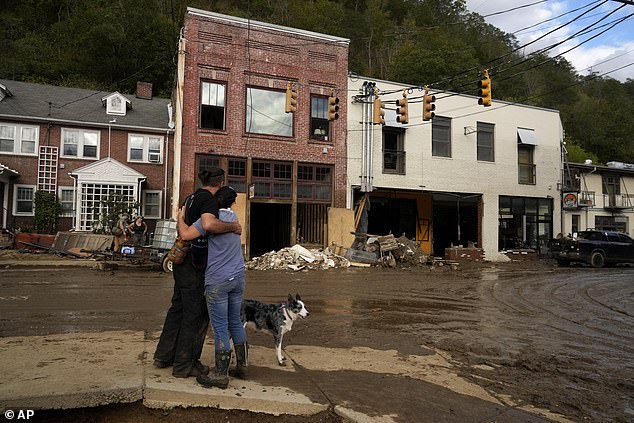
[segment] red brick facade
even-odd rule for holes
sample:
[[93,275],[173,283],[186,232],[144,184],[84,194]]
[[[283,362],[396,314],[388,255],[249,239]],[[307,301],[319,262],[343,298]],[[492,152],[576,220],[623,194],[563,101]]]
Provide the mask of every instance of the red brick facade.
[[[97,127],[89,123],[83,126],[55,123],[55,122],[35,124],[31,122],[4,119],[0,119],[3,124],[26,124],[30,126],[37,125],[39,129],[39,146],[52,146],[59,147],[60,157],[62,153],[61,140],[62,128],[71,129],[82,129],[100,132],[99,152],[99,159],[107,158],[110,139],[110,157],[146,176],[146,180],[142,183],[141,190],[163,191],[165,184],[165,154],[164,150],[162,163],[128,163],[128,137],[130,133],[146,135],[155,135],[164,138],[168,135],[168,160],[173,154],[173,134],[150,132],[139,129],[127,131],[119,128]],[[33,225],[33,216],[14,216],[12,204],[14,193],[15,185],[25,185],[38,186],[38,155],[22,155],[0,154],[0,163],[9,168],[19,172],[19,176],[11,179],[11,184],[4,186],[8,191],[9,206],[7,211],[7,227],[14,228],[18,227],[31,229]],[[76,184],[70,173],[97,160],[93,160],[58,157],[57,180],[57,187],[72,187]],[[67,230],[73,228],[73,217],[60,217],[58,221],[58,230]],[[162,216],[166,219],[166,205],[170,204],[169,190],[162,195]],[[154,227],[155,221],[151,219],[147,221],[150,232]],[[106,117],[104,109],[104,121]]]
[[[231,18],[224,20],[188,13],[185,20],[186,49],[181,177],[181,200],[194,188],[196,153],[334,165],[334,206],[345,207],[346,167],[346,111],[348,56],[348,42],[336,42],[290,29],[252,23],[249,27],[242,22]],[[294,119],[293,138],[245,133],[246,86],[284,90],[289,81],[298,91],[298,108]],[[226,84],[226,126],[224,131],[199,129],[201,80],[207,80]],[[310,141],[310,94],[329,96],[333,91],[340,100],[339,119],[334,122],[332,142]]]
[[[231,17],[189,8],[185,18],[184,39],[184,73],[180,186],[180,201],[196,186],[197,158],[203,155],[211,155],[224,160],[229,157],[246,159],[246,184],[251,182],[251,166],[253,161],[262,160],[282,161],[293,164],[293,196],[285,200],[269,199],[269,203],[292,203],[291,232],[295,229],[297,213],[297,166],[307,164],[331,166],[332,196],[329,206],[342,207],[346,205],[347,160],[346,141],[347,128],[346,113],[348,58],[348,40],[330,36]],[[297,93],[297,109],[293,118],[292,136],[265,135],[246,131],[248,87],[284,92],[289,81]],[[203,81],[223,85],[225,89],[225,129],[201,129],[201,88]],[[333,94],[340,99],[339,119],[330,124],[330,134],[327,141],[311,139],[311,96],[327,97]],[[248,201],[246,206],[247,220],[245,229],[248,233],[249,213],[253,204],[264,200],[256,198]]]

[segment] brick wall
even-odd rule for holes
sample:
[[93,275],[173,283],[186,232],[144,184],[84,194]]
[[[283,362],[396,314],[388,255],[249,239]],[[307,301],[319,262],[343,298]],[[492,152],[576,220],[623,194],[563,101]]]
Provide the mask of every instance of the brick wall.
[[[38,177],[38,156],[8,155],[1,154],[0,162],[4,165],[19,172],[19,177],[11,179],[9,194],[9,209],[7,213],[7,225],[12,226],[33,226],[33,217],[12,215],[13,189],[13,185],[37,185]],[[144,174],[147,178],[142,186],[142,190],[160,190],[164,189],[165,170],[163,164],[147,163],[131,163],[127,161],[128,131],[116,129],[112,129],[110,135],[110,150],[112,158]],[[73,171],[84,166],[95,162],[95,160],[88,160],[58,157],[58,186],[74,187],[74,179],[68,175]],[[60,147],[60,156],[62,152],[60,143],[62,128],[70,128],[70,125],[62,125],[41,123],[39,127],[39,146],[49,145]],[[108,128],[97,128],[86,126],[85,129],[96,130],[100,131],[100,148],[99,155],[100,159],[108,157]],[[58,225],[60,230],[71,229],[72,219],[64,217],[59,219]],[[170,133],[168,143],[169,148],[168,157],[173,157],[173,137]],[[163,198],[163,203],[170,203],[169,193],[167,198]],[[135,133],[144,134],[144,131],[131,131]],[[165,138],[166,134],[164,133],[159,135]],[[4,122],[11,122],[4,118]],[[171,173],[171,168],[168,177]]]
[[[184,32],[187,43],[185,73],[181,186],[181,200],[194,188],[195,154],[208,154],[325,164],[334,165],[334,206],[345,207],[346,189],[346,114],[348,44],[333,43],[300,34],[253,26],[248,31],[245,25],[187,15]],[[298,109],[294,118],[293,138],[245,133],[246,107],[246,86],[284,90],[289,80],[298,91]],[[203,79],[226,84],[226,131],[199,130],[200,84]],[[332,90],[340,100],[339,119],[334,122],[332,142],[321,142],[310,140],[310,95],[330,95]]]

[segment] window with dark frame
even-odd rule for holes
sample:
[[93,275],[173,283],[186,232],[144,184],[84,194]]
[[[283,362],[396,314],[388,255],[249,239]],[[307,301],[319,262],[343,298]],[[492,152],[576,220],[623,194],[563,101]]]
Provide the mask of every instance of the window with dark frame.
[[330,123],[328,119],[328,97],[323,96],[311,95],[311,110],[310,133],[310,138],[315,140],[326,141],[331,141],[330,130]]
[[208,129],[225,130],[225,85],[219,83],[204,81],[201,82],[201,99],[200,122],[200,127],[204,129]]
[[494,125],[489,123],[477,122],[477,161],[485,161],[494,162]]
[[288,199],[292,199],[292,177],[293,167],[292,163],[286,162],[277,162],[254,160],[252,163],[252,180],[254,187],[254,198],[267,198]]
[[606,231],[627,232],[627,217],[618,220],[613,216],[595,216],[595,229],[598,231]]
[[405,158],[404,141],[405,129],[388,127],[384,127],[382,132],[383,134],[383,173],[390,174],[405,174]]
[[297,198],[299,202],[319,202],[330,203],[332,200],[332,167],[328,166],[308,164],[299,164],[297,174]]
[[602,184],[603,194],[620,195],[620,179],[618,176],[602,175]]
[[451,157],[451,119],[449,118],[439,116],[435,116],[432,122],[432,156],[445,157]]
[[536,166],[534,162],[534,146],[526,144],[518,144],[518,180],[519,184],[527,184],[534,185],[536,182]]
[[201,186],[197,174],[202,170],[208,170],[212,168],[222,168],[226,173],[225,184],[233,188],[237,192],[246,193],[246,159],[229,157],[226,162],[226,169],[224,166],[219,156],[200,155],[196,157],[198,163],[196,176],[197,186]]
[[240,159],[228,158],[227,179],[227,185],[231,186],[236,192],[246,192],[246,159]]

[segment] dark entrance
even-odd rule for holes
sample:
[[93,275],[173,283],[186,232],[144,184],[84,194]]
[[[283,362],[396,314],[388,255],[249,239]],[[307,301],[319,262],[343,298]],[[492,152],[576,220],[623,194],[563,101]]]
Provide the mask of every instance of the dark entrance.
[[290,234],[291,218],[291,204],[262,203],[252,202],[250,208],[250,257],[255,257],[272,250],[278,250],[282,248],[290,246],[291,238]]
[[379,197],[372,196],[370,199],[370,209],[368,215],[368,234],[383,236],[392,233],[395,237],[399,237],[404,234],[408,239],[415,239],[416,235],[417,208],[415,199],[410,199]]
[[433,194],[433,255],[443,257],[445,248],[461,245],[467,247],[470,241],[477,245],[478,239],[478,205],[479,195],[447,194]]

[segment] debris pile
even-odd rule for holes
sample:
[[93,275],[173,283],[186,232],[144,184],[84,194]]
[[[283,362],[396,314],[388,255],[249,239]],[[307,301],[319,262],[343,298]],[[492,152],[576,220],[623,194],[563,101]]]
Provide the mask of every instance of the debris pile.
[[247,269],[252,270],[291,270],[295,271],[306,270],[315,270],[319,269],[323,270],[333,268],[349,267],[350,263],[347,259],[334,253],[334,248],[318,249],[307,249],[298,244],[291,247],[266,253],[249,261],[245,264]]
[[402,267],[408,267],[429,263],[429,257],[423,253],[419,246],[416,242],[409,239],[403,235],[397,239],[392,234],[379,237],[368,237],[365,247],[365,251],[376,252],[380,257],[378,260],[379,264],[385,267],[395,267],[398,265]]

